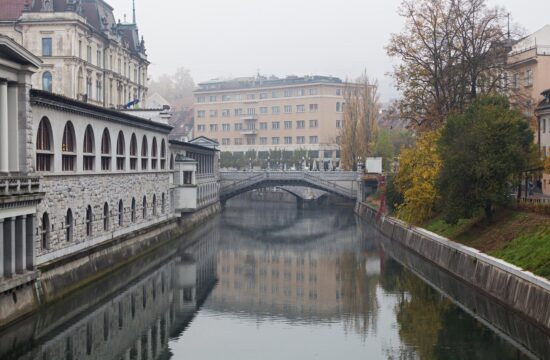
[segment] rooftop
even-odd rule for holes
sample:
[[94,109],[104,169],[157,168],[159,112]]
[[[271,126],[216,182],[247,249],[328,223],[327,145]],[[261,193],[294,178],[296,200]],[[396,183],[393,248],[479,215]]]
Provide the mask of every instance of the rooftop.
[[310,76],[287,76],[284,78],[273,76],[268,77],[260,75],[255,77],[244,77],[225,80],[215,79],[198,84],[199,88],[196,92],[240,89],[245,89],[264,88],[280,86],[320,83],[343,84],[342,80],[338,78],[329,76],[314,75]]

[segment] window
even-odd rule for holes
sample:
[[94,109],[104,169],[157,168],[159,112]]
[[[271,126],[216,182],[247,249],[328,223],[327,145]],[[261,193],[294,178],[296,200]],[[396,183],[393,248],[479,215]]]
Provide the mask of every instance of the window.
[[337,96],[341,96],[341,88],[337,88],[336,90],[336,94]]
[[231,113],[232,112],[228,109],[223,109],[222,112],[222,117],[229,117]]
[[519,76],[516,72],[514,75],[513,73],[512,80],[512,87],[513,89],[517,89],[518,87],[518,80]]
[[267,99],[268,97],[268,93],[266,92],[262,92],[261,94],[260,92],[259,98],[262,99]]
[[146,196],[143,197],[142,208],[142,218],[145,219],[147,218],[147,201]]
[[68,209],[66,214],[65,223],[65,240],[68,242],[72,241],[73,235],[73,215],[71,209]]
[[92,61],[92,50],[91,46],[87,46],[87,60],[90,64]]
[[205,96],[197,96],[196,99],[197,103],[204,103],[205,101]]
[[242,115],[242,108],[237,108],[235,109],[234,110],[234,114],[235,116],[239,116]]
[[297,105],[296,108],[298,110],[295,110],[299,113],[305,112],[305,105]]
[[222,138],[222,145],[230,145],[230,139],[228,138]]
[[42,38],[42,56],[44,57],[48,57],[52,56],[52,38],[50,37],[46,37],[48,38]]
[[158,152],[157,145],[156,137],[153,137],[151,153],[151,168],[153,169],[157,169]]
[[305,89],[297,89],[296,91],[296,95],[299,96],[305,96]]
[[143,170],[147,170],[148,166],[148,142],[146,136],[144,135],[142,140],[141,155],[141,169]]
[[284,121],[284,128],[287,129],[291,129],[292,127],[292,121]]
[[280,127],[280,123],[277,121],[273,122],[272,123],[272,129],[279,129]]
[[136,170],[137,168],[137,139],[135,134],[132,134],[131,138],[130,147],[130,169],[132,170]]
[[260,107],[260,114],[268,114],[268,108],[266,107]]
[[235,138],[234,141],[234,145],[242,145],[242,138]]
[[525,86],[532,86],[533,84],[533,70],[531,69],[527,69],[525,72]]
[[544,119],[541,119],[541,123],[542,133],[546,133],[546,118],[542,118]]
[[291,97],[292,95],[292,90],[288,89],[290,90],[284,90],[284,97]]
[[81,58],[82,58],[82,40],[79,40],[78,45],[78,57]]
[[166,167],[166,148],[165,141],[166,140],[162,139],[161,144],[161,170],[164,170]]
[[217,132],[218,128],[217,124],[210,124],[210,132]]
[[152,215],[155,216],[157,215],[157,201],[156,194],[153,195],[152,208]]
[[318,142],[318,137],[316,136],[310,136],[309,139],[309,143],[312,144],[317,144]]
[[132,198],[131,209],[131,222],[135,223],[136,221],[136,203],[135,198]]
[[122,131],[120,131],[118,135],[117,142],[117,156],[116,160],[117,166],[117,170],[124,170],[125,166],[125,143],[124,136]]
[[217,117],[218,115],[218,114],[217,110],[210,110],[209,113],[209,117]]
[[36,171],[52,171],[53,158],[52,143],[52,136],[50,123],[47,117],[43,117],[40,121],[37,134],[36,157]]
[[250,137],[246,138],[247,145],[255,145],[255,138],[253,137]]
[[287,113],[292,113],[292,105],[285,105],[284,108],[284,112]]
[[280,107],[278,106],[273,106],[272,109],[272,114],[279,114],[280,112]]
[[230,131],[231,126],[229,125],[231,124],[226,123],[224,124],[222,124],[222,130],[225,131]]
[[104,231],[108,231],[110,226],[109,221],[109,206],[107,202],[105,204],[104,202],[103,213],[103,229]]
[[341,107],[340,102],[336,102],[336,112],[340,112],[341,111]]
[[89,205],[86,210],[86,216],[85,220],[86,230],[86,236],[92,236],[93,224],[93,218],[92,207]]
[[209,101],[212,102],[216,102],[217,100],[217,96],[213,95],[209,96]]
[[96,99],[99,103],[100,102],[102,101],[103,91],[102,82],[99,78],[97,81],[96,79]]
[[279,137],[272,137],[272,144],[275,145],[279,144]]
[[95,156],[94,153],[94,139],[93,130],[91,126],[92,125],[88,125],[85,131],[83,149],[83,171],[93,171],[94,169]]
[[200,132],[204,132],[205,130],[205,125],[197,125],[197,131]]
[[105,171],[106,170],[110,170],[111,168],[111,155],[110,136],[109,132],[107,128],[105,128],[102,136],[101,149],[101,169]]
[[318,95],[318,88],[310,88],[309,91],[309,95]]
[[309,111],[312,112],[317,112],[318,110],[318,104],[310,104],[309,107]]
[[41,243],[42,249],[48,249],[49,247],[50,229],[50,225],[49,216],[47,212],[45,212],[42,217],[41,224]]
[[164,213],[165,213],[165,206],[166,204],[165,193],[162,193],[161,200],[161,212]]
[[312,128],[317,128],[318,126],[318,120],[309,120],[309,127]]
[[260,137],[260,145],[267,145],[267,137]]
[[305,137],[303,136],[297,136],[296,140],[297,144],[305,144]]
[[101,62],[102,64],[101,58],[101,54],[102,56],[101,50],[97,50],[96,54],[97,60],[97,66],[100,67],[101,67]]
[[303,120],[299,120],[295,123],[297,123],[297,126],[295,126],[299,129],[301,129],[305,128],[305,121]]
[[247,108],[247,114],[250,115],[255,115],[256,113],[256,109],[254,108]]
[[184,184],[189,185],[193,184],[192,183],[192,172],[190,171],[185,171],[183,172],[184,178]]
[[174,156],[171,152],[170,159],[170,170],[174,170]]
[[249,130],[255,130],[256,126],[255,123],[251,122],[248,122],[246,125],[246,129]]
[[235,131],[239,131],[242,130],[242,124],[240,123],[236,123],[235,125],[234,123],[234,127]]
[[42,89],[45,91],[52,92],[52,76],[51,72],[47,71],[43,73],[42,78]]
[[62,143],[62,171],[72,171],[76,170],[76,151],[75,140],[74,127],[70,121],[66,123],[63,134]]
[[227,95],[222,95],[222,101],[230,101],[232,99],[231,96]]
[[268,128],[268,123],[266,122],[260,122],[260,130],[267,130]]
[[197,117],[200,118],[205,118],[205,111],[203,110],[198,110],[197,113]]
[[336,120],[336,128],[341,129],[342,127],[342,120]]
[[292,137],[288,136],[285,136],[284,139],[284,143],[287,144],[292,144]]
[[124,211],[123,202],[124,201],[120,200],[118,206],[118,220],[119,226],[123,226],[124,220]]

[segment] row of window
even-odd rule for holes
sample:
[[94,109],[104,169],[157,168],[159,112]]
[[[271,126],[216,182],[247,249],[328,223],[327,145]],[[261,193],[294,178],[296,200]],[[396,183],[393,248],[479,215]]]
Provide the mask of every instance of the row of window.
[[[244,124],[240,123],[235,123],[233,127],[235,131],[250,130],[256,130],[256,123],[248,123]],[[281,129],[281,122],[277,121],[271,122],[271,129],[276,130]],[[305,129],[305,124],[306,124],[304,120],[297,120],[296,123],[296,129]],[[318,120],[309,120],[309,128],[318,128],[319,124]],[[284,121],[283,123],[284,129],[293,129],[293,121]],[[227,123],[223,123],[221,127],[222,131],[226,132],[231,130],[231,124]],[[218,124],[209,124],[209,132],[217,132],[219,128]],[[268,122],[259,122],[259,130],[268,130]],[[206,131],[206,125],[200,123],[197,127],[197,132],[202,132]],[[337,119],[336,124],[336,128],[342,128],[342,121]]]
[[[233,115],[237,117],[244,116],[255,116],[257,113],[255,108],[247,108],[245,114],[242,108],[234,108],[233,111]],[[231,109],[223,109],[221,112],[221,117],[231,117],[232,112]],[[296,105],[296,113],[304,113],[306,110],[306,106],[302,104],[300,105]],[[288,114],[293,112],[293,105],[284,105],[283,108],[284,113]],[[320,109],[318,104],[309,104],[309,112],[316,112]],[[218,117],[218,110],[213,109],[209,110],[208,114],[210,118],[214,118]],[[271,106],[271,114],[280,114],[281,106]],[[259,114],[264,115],[269,114],[269,107],[259,107]],[[197,118],[206,118],[206,110],[197,110]],[[343,103],[339,102],[336,102],[336,112],[341,112],[343,109]]]
[[[283,97],[304,96],[308,95],[311,96],[315,95],[319,95],[319,88],[315,87],[306,89],[305,88],[293,89],[287,89],[282,92],[278,91],[265,92],[244,94],[232,94],[217,96],[219,95],[198,95],[196,98],[197,103],[203,103],[208,102],[229,101],[237,101],[250,100],[274,98],[280,98],[283,93]],[[335,96],[341,96],[342,92],[341,88],[335,88]]]
[[[112,223],[116,223],[119,227],[123,227],[125,223],[125,214],[130,212],[130,222],[134,224],[137,220],[136,198],[132,198],[130,209],[125,209],[122,199],[118,203],[118,208],[116,212],[110,211],[109,205],[106,201],[103,205],[101,214],[97,216],[93,214],[93,209],[91,205],[86,206],[84,223],[80,225],[85,227],[85,233],[87,237],[94,236],[94,231],[101,227],[105,233],[111,230]],[[40,233],[42,249],[49,249],[51,232],[55,230],[55,226],[51,225],[48,212],[44,212],[41,218]],[[66,242],[72,242],[74,239],[75,227],[79,225],[75,223],[73,211],[70,207],[67,211],[62,227],[63,234]],[[143,196],[141,211],[142,219],[146,219],[149,215],[148,210],[147,196]],[[158,207],[156,193],[153,197],[151,207],[152,216],[158,216]],[[165,213],[166,203],[165,193],[161,194],[161,213]],[[100,222],[102,226],[93,226]]]
[[[526,69],[524,73],[523,74],[523,84],[526,88],[533,85],[533,70],[531,69]],[[520,79],[520,74],[516,73],[515,72],[512,76],[511,81],[511,88],[516,89],[519,87]]]
[[[141,157],[138,156],[137,136],[133,133],[130,140],[129,165],[129,170],[138,170],[138,160],[140,160],[140,170],[147,170],[150,163],[151,170],[156,170],[160,162],[160,169],[164,170],[166,166],[166,141],[162,138],[160,149],[160,160],[158,150],[157,139],[153,136],[150,155],[147,136],[143,136],[141,144]],[[39,124],[36,145],[36,170],[44,172],[53,171],[54,148],[53,143],[53,135],[48,117],[43,117]],[[61,144],[62,160],[62,171],[75,171],[77,163],[75,128],[70,120],[65,125]],[[82,158],[84,171],[95,171],[96,155],[94,132],[92,126],[88,125],[85,130],[83,142],[83,154]],[[108,171],[112,169],[112,160],[111,137],[109,131],[106,127],[102,133],[100,155],[101,171]],[[124,133],[120,131],[117,137],[115,160],[116,164],[116,170],[123,171],[127,169],[127,158]],[[173,167],[173,156],[170,160],[171,170]]]
[[[247,145],[257,145],[256,138],[252,137],[248,137],[244,140]],[[282,137],[284,144],[288,145],[293,144],[293,137],[289,136]],[[306,144],[306,136],[296,136],[296,144]],[[277,145],[281,144],[281,137],[271,137],[271,145]],[[318,136],[309,136],[309,144],[318,144]],[[268,137],[259,137],[259,145],[268,145]],[[243,138],[233,138],[233,145],[243,145]],[[231,138],[222,138],[222,145],[231,145]]]

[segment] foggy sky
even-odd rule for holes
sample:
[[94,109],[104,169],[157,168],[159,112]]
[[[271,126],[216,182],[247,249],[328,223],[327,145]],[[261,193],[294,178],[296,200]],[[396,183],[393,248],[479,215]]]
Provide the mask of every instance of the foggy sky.
[[[393,63],[387,56],[385,50],[390,34],[401,31],[404,21],[395,13],[401,0],[341,0],[337,1],[319,0],[136,0],[137,22],[141,33],[145,39],[150,65],[150,77],[156,77],[164,73],[172,73],[180,66],[189,68],[196,83],[219,77],[253,76],[259,72],[265,75],[305,75],[312,74],[329,75],[352,79],[358,77],[366,69],[368,74],[379,80],[381,97],[386,101],[397,96],[387,72],[391,72]],[[550,3],[546,0],[489,0],[490,4],[503,6],[512,13],[512,20],[522,26],[530,34],[550,22]],[[105,0],[114,7],[117,20],[127,14],[127,20],[131,22],[132,0]]]

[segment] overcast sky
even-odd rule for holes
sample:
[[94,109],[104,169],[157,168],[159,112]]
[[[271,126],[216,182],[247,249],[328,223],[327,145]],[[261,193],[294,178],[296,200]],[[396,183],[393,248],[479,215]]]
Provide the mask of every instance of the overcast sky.
[[[337,76],[343,78],[357,78],[365,68],[369,75],[378,79],[383,101],[396,96],[391,78],[386,74],[392,70],[392,63],[384,49],[391,33],[400,32],[404,21],[395,13],[401,0],[186,0],[136,0],[138,26],[145,39],[150,65],[150,77],[156,77],[164,73],[172,73],[180,66],[188,68],[196,82],[222,77],[252,76],[259,72],[266,75],[274,74],[279,76],[316,74]],[[513,20],[523,26],[528,33],[535,31],[550,21],[550,2],[546,0],[489,0],[490,4],[503,6],[511,12]],[[132,0],[107,0],[115,9],[115,17],[123,19],[124,14],[131,20]]]

